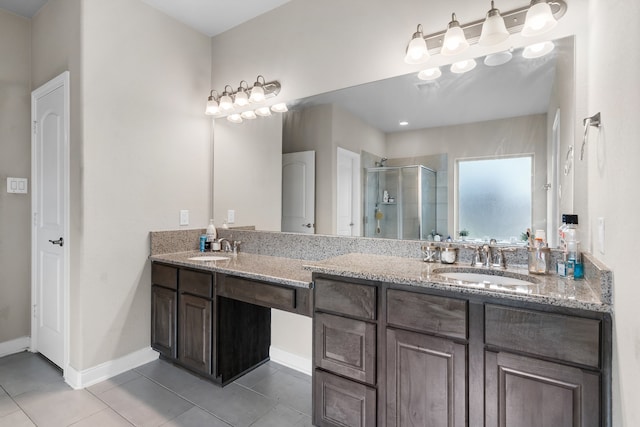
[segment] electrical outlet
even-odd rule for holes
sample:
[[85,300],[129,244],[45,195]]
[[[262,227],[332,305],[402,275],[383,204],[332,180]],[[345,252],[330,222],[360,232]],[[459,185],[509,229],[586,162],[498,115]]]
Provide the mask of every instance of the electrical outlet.
[[227,215],[227,223],[230,224],[234,224],[235,222],[235,210],[228,210]]
[[605,251],[605,221],[603,217],[599,217],[597,218],[598,236],[598,248],[600,253],[604,255]]
[[181,226],[185,226],[189,225],[189,210],[180,210],[179,221],[179,225]]

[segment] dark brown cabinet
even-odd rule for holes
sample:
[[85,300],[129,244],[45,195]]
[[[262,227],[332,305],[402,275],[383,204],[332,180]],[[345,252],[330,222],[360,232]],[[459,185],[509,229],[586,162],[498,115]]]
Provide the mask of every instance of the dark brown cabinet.
[[486,352],[485,427],[507,427],[511,426],[526,427],[595,427],[601,425],[600,402],[600,377],[597,373],[570,366],[504,352]]
[[387,386],[386,390],[387,402],[387,427],[414,426],[441,426],[462,427],[466,425],[466,383],[467,379],[466,366],[466,346],[448,339],[389,328],[387,332]]
[[314,279],[314,424],[320,426],[364,426],[409,427],[419,426],[474,427],[586,427],[611,425],[611,318],[609,314],[523,302],[483,295],[473,295],[359,280],[315,274]]
[[175,358],[177,353],[176,339],[177,317],[177,291],[156,285],[152,285],[152,297],[151,310],[152,314],[151,331],[151,346],[164,356],[171,358]]
[[211,330],[212,304],[211,300],[189,294],[181,293],[180,298],[179,312],[180,314],[179,323],[180,327],[178,360],[184,365],[197,371],[207,374],[211,374],[211,341],[212,337]]

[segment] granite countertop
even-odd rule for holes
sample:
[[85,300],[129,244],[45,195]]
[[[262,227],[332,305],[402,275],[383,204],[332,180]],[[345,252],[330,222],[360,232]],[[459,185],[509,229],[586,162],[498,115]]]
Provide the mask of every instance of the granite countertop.
[[508,285],[500,286],[485,284],[462,283],[458,280],[442,277],[437,274],[438,269],[460,272],[480,272],[484,269],[459,263],[450,265],[438,263],[425,263],[421,259],[352,253],[320,261],[306,262],[303,268],[313,272],[345,277],[385,282],[479,295],[502,296],[510,299],[602,312],[611,312],[611,305],[603,302],[601,296],[594,288],[593,284],[585,279],[575,280],[560,277],[554,274],[544,275],[530,275],[527,268],[523,266],[514,266],[505,270],[493,269],[492,274],[515,277],[525,275],[535,282],[528,285]]
[[[492,273],[499,276],[516,277],[523,274],[535,283],[515,285],[504,285],[465,283],[458,280],[438,275],[438,269],[460,272],[482,272],[483,268],[470,266],[460,263],[450,265],[438,263],[425,263],[421,259],[356,253],[352,253],[317,261],[261,255],[241,252],[235,256],[224,253],[203,253],[195,251],[151,255],[150,260],[185,267],[222,273],[289,286],[307,288],[311,287],[313,272],[348,278],[354,278],[471,294],[494,296],[529,302],[601,312],[612,312],[611,304],[605,303],[595,285],[586,279],[574,280],[560,277],[554,274],[544,275],[530,275],[525,266],[511,266],[506,270],[492,269]],[[229,257],[220,261],[204,261],[192,260],[188,258],[215,255]]]
[[[174,265],[235,275],[237,276],[295,287],[310,288],[312,279],[310,271],[303,269],[304,260],[260,255],[240,252],[235,256],[225,253],[203,253],[196,251],[174,253],[153,255],[149,257],[153,261],[168,263]],[[228,260],[216,261],[206,261],[190,260],[188,258],[212,255],[228,257]]]

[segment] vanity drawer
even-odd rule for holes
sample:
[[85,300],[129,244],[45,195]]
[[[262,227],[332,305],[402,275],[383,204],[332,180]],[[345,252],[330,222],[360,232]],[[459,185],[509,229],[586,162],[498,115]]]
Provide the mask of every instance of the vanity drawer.
[[180,279],[179,283],[180,291],[208,298],[213,298],[213,277],[211,273],[208,273],[185,269],[180,269]]
[[152,270],[151,274],[152,278],[152,284],[158,285],[176,290],[177,286],[178,275],[177,273],[178,269],[174,267],[168,266],[163,264],[159,264],[154,262],[152,265]]
[[296,289],[272,285],[265,283],[236,277],[219,274],[217,278],[217,294],[228,298],[242,301],[257,305],[289,311],[295,311],[296,307]]
[[373,385],[376,380],[376,325],[368,322],[322,313],[316,313],[314,320],[314,335],[315,341],[314,346],[316,366],[340,375]]
[[601,325],[599,320],[513,308],[487,304],[485,308],[485,341],[487,345],[491,345],[506,349],[523,352],[587,366],[596,367],[600,366],[600,331]]
[[321,427],[351,426],[356,427],[375,427],[377,410],[376,397],[376,389],[368,386],[335,376],[317,369],[313,375],[314,389],[314,414],[313,425]]
[[388,289],[387,294],[387,323],[392,326],[441,335],[454,338],[467,339],[467,302],[459,299],[424,294],[392,289]]
[[376,307],[376,287],[321,278],[315,280],[315,306],[316,310],[332,312],[369,320],[375,320],[377,316]]

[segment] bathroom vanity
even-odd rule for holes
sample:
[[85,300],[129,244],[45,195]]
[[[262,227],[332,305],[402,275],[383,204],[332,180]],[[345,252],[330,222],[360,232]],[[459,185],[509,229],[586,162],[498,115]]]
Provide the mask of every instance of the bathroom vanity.
[[[244,252],[225,261],[206,262],[190,260],[197,251],[152,255],[152,345],[162,356],[223,385],[268,360],[270,340],[270,307],[313,317],[313,424],[319,426],[397,426],[422,425],[473,426],[609,426],[611,418],[611,314],[609,276],[596,276],[591,265],[590,280],[574,281],[551,275],[532,278],[529,285],[508,286],[468,285],[438,276],[444,266],[425,263],[417,258],[346,252],[308,261],[287,257]],[[513,266],[497,275],[526,276],[526,269]],[[256,249],[275,253],[273,247],[292,248],[273,241],[271,247]],[[313,238],[319,246],[326,237],[294,237],[299,241]],[[454,268],[464,271],[474,269],[458,263]],[[356,239],[349,241],[352,247],[362,242]]]

